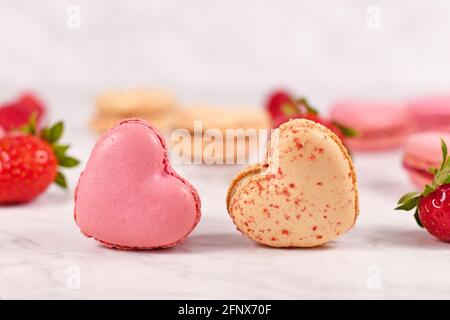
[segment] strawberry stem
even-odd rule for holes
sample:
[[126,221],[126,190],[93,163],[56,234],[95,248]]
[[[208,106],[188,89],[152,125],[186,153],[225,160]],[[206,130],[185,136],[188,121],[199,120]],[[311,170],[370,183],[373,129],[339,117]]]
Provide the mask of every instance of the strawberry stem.
[[317,109],[311,106],[306,98],[302,97],[300,97],[294,101],[296,105],[302,106],[305,110],[306,108],[306,114],[318,115],[319,113]]
[[339,123],[335,122],[332,123],[342,132],[342,134],[346,137],[355,137],[359,135],[358,131],[355,131],[357,130],[345,126]]
[[19,131],[27,134],[34,135],[32,136],[36,135],[37,118],[38,116],[37,112],[33,112],[30,116],[27,124],[20,128]]

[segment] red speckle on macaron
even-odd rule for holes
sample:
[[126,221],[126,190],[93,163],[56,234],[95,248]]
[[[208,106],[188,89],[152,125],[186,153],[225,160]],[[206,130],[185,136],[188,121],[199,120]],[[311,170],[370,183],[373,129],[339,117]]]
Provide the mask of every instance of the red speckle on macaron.
[[264,187],[262,186],[260,182],[255,183],[257,184],[259,194],[260,196],[263,190],[264,192]]
[[296,137],[295,139],[294,137],[294,142],[296,146],[297,150],[299,150],[303,148],[304,146],[304,145],[300,140],[300,139]]
[[282,176],[283,174],[281,167],[278,167],[278,171],[277,169],[278,175]]

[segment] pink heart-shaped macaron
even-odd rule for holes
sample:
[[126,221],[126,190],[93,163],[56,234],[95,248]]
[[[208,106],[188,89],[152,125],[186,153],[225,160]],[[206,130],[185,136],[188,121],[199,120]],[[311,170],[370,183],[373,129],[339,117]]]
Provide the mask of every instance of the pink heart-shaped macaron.
[[185,239],[194,228],[200,219],[200,200],[196,190],[173,170],[170,164],[164,139],[160,133],[146,122],[136,119],[129,119],[120,122],[101,137],[92,151],[85,169],[81,175],[75,193],[75,221],[86,236],[95,238],[106,246],[123,249],[149,249],[173,246]]

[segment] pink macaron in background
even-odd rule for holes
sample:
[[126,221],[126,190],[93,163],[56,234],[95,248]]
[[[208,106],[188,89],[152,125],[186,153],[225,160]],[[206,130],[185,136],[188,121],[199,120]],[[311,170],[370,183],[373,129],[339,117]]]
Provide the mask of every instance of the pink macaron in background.
[[107,247],[122,249],[147,249],[171,247],[185,239],[200,220],[200,199],[195,189],[188,181],[177,174],[170,164],[166,145],[161,133],[145,121],[137,119],[129,119],[122,121],[100,137],[93,150],[78,183],[75,193],[75,207],[74,212],[75,220],[82,233],[97,240]]
[[434,131],[422,132],[411,135],[406,142],[404,149],[403,160],[403,166],[407,172],[412,183],[420,189],[421,189],[427,184],[431,183],[433,179],[433,174],[428,170],[431,168],[437,168],[441,165],[442,157],[441,138],[445,141],[447,145],[450,145],[450,133]]
[[407,109],[415,125],[416,131],[438,130],[442,130],[450,132],[450,94],[445,95],[435,96],[429,96],[415,99],[407,103]]
[[386,102],[374,102],[358,100],[342,100],[335,103],[331,106],[330,113],[331,119],[335,122],[339,124],[356,130],[359,134],[355,137],[346,139],[346,145],[353,151],[376,151],[392,149],[401,147],[413,129],[411,122],[404,106],[398,104]]

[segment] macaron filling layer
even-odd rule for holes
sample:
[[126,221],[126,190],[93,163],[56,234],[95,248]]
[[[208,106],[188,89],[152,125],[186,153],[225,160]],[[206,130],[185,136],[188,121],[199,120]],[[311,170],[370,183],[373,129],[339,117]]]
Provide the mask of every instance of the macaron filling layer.
[[397,127],[386,128],[375,130],[371,130],[365,131],[362,129],[357,133],[359,133],[357,137],[354,138],[359,139],[373,139],[384,138],[389,136],[406,134],[409,131],[403,126],[399,126]]
[[428,115],[417,115],[416,117],[417,127],[424,129],[436,129],[440,128],[449,130],[450,132],[450,116],[444,116],[438,115],[434,116]]
[[425,169],[421,168],[415,167],[409,164],[405,161],[403,161],[403,167],[407,170],[419,175],[423,178],[430,181],[433,179],[434,175]]

